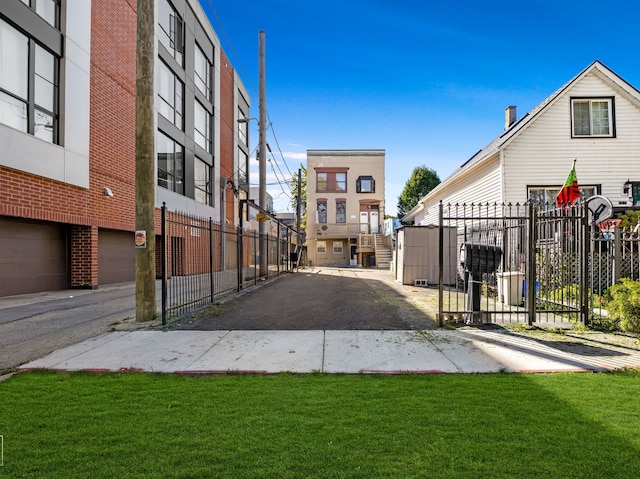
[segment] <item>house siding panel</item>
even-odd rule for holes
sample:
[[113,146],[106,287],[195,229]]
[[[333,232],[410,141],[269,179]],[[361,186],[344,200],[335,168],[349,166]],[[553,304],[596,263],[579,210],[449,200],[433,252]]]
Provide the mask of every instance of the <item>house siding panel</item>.
[[[640,179],[640,132],[638,128],[640,121],[640,110],[625,97],[619,94],[595,75],[589,75],[565,92],[546,110],[506,147],[504,154],[505,172],[504,180],[505,202],[521,202],[527,199],[527,186],[562,186],[575,158],[579,184],[602,186],[601,194],[610,198],[615,206],[628,199],[623,195],[620,178],[635,177]],[[571,138],[570,97],[603,97],[614,96],[616,138]]]

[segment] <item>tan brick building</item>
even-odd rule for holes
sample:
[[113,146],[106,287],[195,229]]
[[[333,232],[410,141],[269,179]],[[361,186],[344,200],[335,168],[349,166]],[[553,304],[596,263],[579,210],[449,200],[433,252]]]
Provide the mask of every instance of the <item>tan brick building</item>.
[[[4,0],[0,14],[1,49],[0,102],[0,187],[0,296],[76,287],[95,288],[101,285],[135,279],[135,154],[136,0]],[[238,202],[248,189],[248,130],[236,120],[249,116],[250,99],[243,84],[221,48],[219,40],[197,0],[156,0],[157,59],[155,68],[156,150],[156,205],[208,217],[229,225],[237,224]]]
[[307,150],[307,226],[306,233],[308,262],[314,266],[344,266],[389,267],[390,252],[381,233],[384,220],[385,150]]

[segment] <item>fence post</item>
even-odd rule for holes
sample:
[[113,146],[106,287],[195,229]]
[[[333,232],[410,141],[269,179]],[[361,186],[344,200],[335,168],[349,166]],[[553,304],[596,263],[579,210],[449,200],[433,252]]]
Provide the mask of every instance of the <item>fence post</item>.
[[164,201],[161,208],[161,287],[162,321],[162,325],[166,327],[167,315],[167,256],[166,233],[166,204]]
[[537,238],[536,223],[535,219],[536,213],[533,202],[528,202],[529,225],[528,244],[528,254],[526,271],[527,291],[526,289],[527,321],[528,326],[532,326],[536,316],[536,310],[537,306],[536,301],[536,244]]
[[613,226],[613,257],[612,274],[612,278],[610,286],[617,284],[621,277],[622,265],[622,238],[621,231],[619,227]]
[[210,295],[211,301],[213,304],[215,292],[214,279],[214,249],[213,244],[214,240],[213,229],[213,224],[211,216],[209,219],[209,260],[210,282]]
[[582,235],[583,239],[582,244],[582,251],[581,280],[580,284],[581,290],[580,307],[581,321],[584,326],[588,326],[589,308],[589,288],[588,279],[591,239],[592,235],[590,229],[595,230],[595,224],[590,227],[589,222],[589,212],[588,207],[585,205],[580,208],[581,212]]
[[439,282],[438,323],[439,327],[443,327],[443,300],[444,296],[443,292],[444,286],[444,238],[443,215],[443,203],[441,199],[439,206]]

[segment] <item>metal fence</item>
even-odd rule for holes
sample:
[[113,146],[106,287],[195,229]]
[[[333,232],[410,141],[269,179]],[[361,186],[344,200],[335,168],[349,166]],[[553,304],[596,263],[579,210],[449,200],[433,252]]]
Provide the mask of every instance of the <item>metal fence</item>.
[[[164,325],[170,317],[181,316],[214,303],[220,295],[255,284],[262,280],[295,270],[301,263],[304,252],[300,246],[295,244],[296,235],[292,234],[292,229],[270,217],[267,221],[272,223],[269,229],[275,231],[277,235],[261,234],[251,229],[226,226],[212,220],[185,213],[169,211],[164,205],[161,210],[161,234],[158,241],[157,266],[162,282],[162,320]],[[261,262],[260,255],[261,250],[267,257]]]
[[598,298],[622,276],[637,279],[640,274],[640,237],[623,232],[604,234],[594,225],[589,225],[589,213],[585,204],[564,208],[542,208],[531,203],[521,204],[440,204],[440,219],[441,231],[446,227],[454,227],[457,232],[456,248],[443,247],[444,232],[440,236],[441,250],[440,261],[441,279],[446,265],[455,264],[458,270],[456,285],[446,285],[440,280],[440,295],[439,318],[441,325],[444,321],[474,323],[522,323],[546,326],[573,323],[587,324],[591,315],[605,313]]

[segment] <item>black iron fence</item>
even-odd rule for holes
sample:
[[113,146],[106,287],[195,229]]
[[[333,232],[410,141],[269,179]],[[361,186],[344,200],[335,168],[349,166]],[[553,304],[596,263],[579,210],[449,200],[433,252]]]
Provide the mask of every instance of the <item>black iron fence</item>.
[[440,281],[440,322],[493,323],[508,323],[513,322],[531,324],[588,323],[590,318],[607,315],[602,299],[607,289],[623,277],[640,280],[640,235],[637,231],[603,230],[597,225],[589,225],[589,214],[586,205],[578,205],[567,208],[542,208],[534,204],[440,204],[440,229],[454,227],[458,233],[455,248],[443,244],[444,232],[440,235],[441,250],[440,261],[441,279],[445,268],[455,263],[457,270],[457,282],[447,285]]
[[[303,260],[304,249],[296,243],[297,236],[291,228],[270,217],[266,220],[269,233],[261,234],[253,229],[223,225],[210,219],[180,212],[169,211],[164,205],[161,210],[161,233],[158,239],[157,268],[162,281],[162,319],[164,325],[170,317],[181,316],[214,303],[219,296],[279,275],[296,270]],[[266,258],[260,259],[261,251]]]

